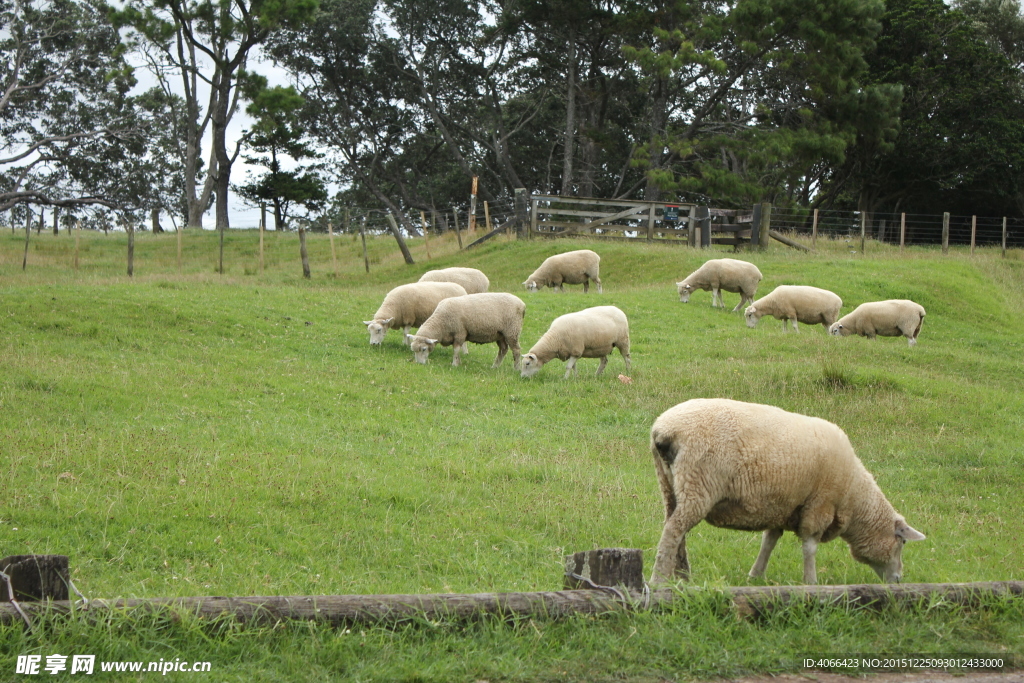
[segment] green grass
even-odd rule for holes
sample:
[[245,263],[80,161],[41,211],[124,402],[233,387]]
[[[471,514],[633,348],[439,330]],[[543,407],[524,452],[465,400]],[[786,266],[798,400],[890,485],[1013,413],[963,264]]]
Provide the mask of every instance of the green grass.
[[[866,257],[849,255],[843,243],[822,240],[812,256],[781,247],[748,256],[765,273],[761,296],[780,284],[815,284],[841,294],[844,314],[868,299],[913,298],[929,311],[916,349],[901,339],[832,338],[819,327],[786,334],[774,319],[747,330],[740,315],[711,309],[709,292],[680,305],[673,285],[710,256],[707,252],[662,245],[504,240],[461,254],[450,236],[412,245],[417,265],[405,266],[391,238],[369,239],[371,274],[364,273],[361,245],[350,236],[337,237],[338,275],[326,236],[310,236],[313,280],[302,280],[295,235],[268,235],[264,272],[259,274],[254,233],[228,234],[225,275],[217,274],[216,235],[186,234],[179,273],[174,235],[138,235],[134,280],[124,277],[124,235],[80,235],[78,271],[72,270],[75,237],[32,234],[26,271],[21,269],[25,233],[0,232],[0,551],[70,554],[75,582],[89,597],[522,591],[559,589],[563,554],[600,547],[642,547],[649,566],[660,534],[661,502],[647,444],[650,425],[662,411],[688,398],[714,396],[772,404],[839,423],[892,503],[928,538],[904,551],[906,581],[1022,580],[1024,387],[1024,262],[982,249],[977,256],[872,244]],[[653,680],[796,670],[807,653],[1024,652],[1024,622],[1019,602],[971,610],[928,604],[904,613],[795,608],[766,623],[741,622],[714,597],[693,599],[667,613],[590,618],[342,630],[296,624],[270,629],[116,617],[102,625],[55,623],[32,637],[11,626],[0,630],[0,680],[20,653],[88,650],[111,659],[212,659],[217,680]],[[527,302],[524,353],[556,315],[601,303],[618,304],[631,320],[633,384],[621,384],[622,360],[614,355],[603,378],[593,378],[597,360],[580,360],[578,378],[564,382],[558,361],[524,381],[506,364],[491,371],[495,346],[474,346],[461,368],[450,368],[451,348],[436,351],[427,367],[414,364],[394,331],[379,350],[369,348],[364,326],[389,288],[450,264],[484,269],[495,291],[515,291]],[[694,583],[711,587],[746,585],[760,536],[701,525],[689,537]],[[520,283],[545,256],[580,245],[600,251],[605,295],[523,291]],[[821,583],[873,583],[877,577],[837,540],[818,550]],[[797,584],[802,577],[799,544],[787,534],[760,584]]]

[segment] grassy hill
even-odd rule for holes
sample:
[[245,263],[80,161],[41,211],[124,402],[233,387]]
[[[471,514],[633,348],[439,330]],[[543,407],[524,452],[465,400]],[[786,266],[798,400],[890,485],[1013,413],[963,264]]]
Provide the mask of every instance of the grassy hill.
[[[215,235],[186,234],[180,271],[175,235],[137,237],[135,279],[124,277],[124,235],[81,235],[74,269],[75,237],[32,234],[26,270],[21,269],[25,234],[0,233],[0,532],[4,553],[69,553],[76,584],[91,597],[145,596],[518,591],[560,588],[563,556],[574,551],[619,546],[642,548],[650,568],[663,513],[647,441],[651,423],[663,410],[692,397],[724,397],[769,404],[830,420],[842,427],[894,506],[929,539],[906,547],[904,579],[915,582],[1023,579],[1024,429],[1024,262],[982,250],[976,257],[873,245],[864,257],[839,240],[808,255],[776,245],[767,253],[743,254],[764,272],[760,296],[781,284],[814,284],[839,293],[845,314],[864,301],[911,297],[929,311],[916,349],[901,339],[832,338],[819,326],[788,334],[771,318],[748,330],[740,314],[711,309],[709,292],[680,304],[673,284],[716,253],[662,245],[500,239],[464,253],[447,237],[413,242],[416,266],[403,264],[391,239],[370,239],[371,274],[364,273],[361,246],[350,235],[337,238],[337,276],[326,236],[310,237],[314,279],[302,280],[294,235],[268,236],[264,273],[259,273],[254,233],[228,235],[225,275],[217,275]],[[110,640],[83,623],[33,639],[14,627],[0,628],[0,672],[17,655],[76,642],[121,658],[213,658],[218,679],[301,680],[310,661],[319,677],[345,680],[597,680],[617,673],[628,680],[793,669],[799,655],[814,652],[1010,652],[1024,651],[1021,605],[1008,603],[970,614],[942,605],[922,606],[921,613],[798,612],[769,625],[743,624],[710,595],[672,613],[545,623],[491,623],[364,631],[361,640],[304,625],[269,631],[146,623]],[[492,291],[514,291],[527,303],[523,353],[561,313],[599,304],[617,304],[631,319],[633,383],[615,378],[625,369],[617,352],[599,379],[596,360],[580,360],[578,377],[564,382],[559,361],[525,381],[506,364],[491,371],[496,346],[474,346],[460,368],[451,368],[451,348],[435,351],[428,366],[416,365],[394,331],[380,348],[370,348],[364,326],[388,289],[450,264],[481,268],[491,278]],[[746,585],[760,536],[701,525],[688,541],[695,585]],[[547,255],[583,246],[601,252],[604,294],[523,292],[520,283]],[[820,583],[875,582],[839,539],[818,550]],[[763,584],[800,582],[800,544],[789,534],[780,542]]]

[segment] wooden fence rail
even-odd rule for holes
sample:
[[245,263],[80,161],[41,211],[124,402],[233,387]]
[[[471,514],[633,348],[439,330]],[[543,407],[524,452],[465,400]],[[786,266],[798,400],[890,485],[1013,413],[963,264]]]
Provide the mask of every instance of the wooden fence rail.
[[[541,592],[460,594],[212,597],[92,600],[86,605],[63,600],[19,603],[29,619],[52,615],[106,616],[116,612],[165,611],[173,617],[188,614],[204,619],[230,617],[242,622],[271,623],[288,620],[320,621],[332,624],[393,624],[418,619],[437,620],[462,620],[480,616],[557,618],[578,614],[596,614],[630,610],[663,608],[709,589],[657,589],[645,596],[638,592],[589,590],[572,590]],[[798,601],[811,601],[824,605],[872,606],[905,605],[938,600],[952,604],[973,605],[987,599],[1024,596],[1024,581],[930,584],[737,587],[720,589],[720,593],[731,599],[741,616],[756,617]],[[0,603],[0,623],[9,624],[23,619],[13,605]]]

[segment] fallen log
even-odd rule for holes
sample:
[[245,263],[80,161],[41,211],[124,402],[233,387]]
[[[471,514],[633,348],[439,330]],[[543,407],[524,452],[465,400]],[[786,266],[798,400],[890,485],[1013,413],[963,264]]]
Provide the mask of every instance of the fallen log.
[[478,245],[506,231],[509,227],[515,223],[516,217],[514,216],[501,224],[496,228],[479,238],[467,245],[465,249],[468,249]]
[[[73,613],[84,617],[101,616],[114,612],[165,611],[173,617],[192,615],[201,618],[233,617],[241,622],[272,623],[288,620],[311,620],[333,624],[394,624],[416,620],[463,620],[487,614],[503,618],[528,617],[553,619],[578,614],[594,614],[664,607],[709,589],[685,587],[656,589],[647,594],[625,591],[618,597],[606,591],[579,590],[521,593],[394,595],[203,597],[91,600],[87,605],[65,601],[21,604],[29,618]],[[730,597],[742,616],[757,617],[801,600],[814,601],[824,605],[886,606],[915,604],[920,601],[937,599],[954,604],[975,605],[987,598],[1024,595],[1024,581],[941,584],[868,584],[862,585],[739,587],[721,589],[722,593]],[[0,622],[6,624],[22,620],[11,604],[0,604]]]
[[814,251],[812,249],[793,240],[786,237],[774,230],[769,230],[770,237],[775,239],[788,246],[810,252]]

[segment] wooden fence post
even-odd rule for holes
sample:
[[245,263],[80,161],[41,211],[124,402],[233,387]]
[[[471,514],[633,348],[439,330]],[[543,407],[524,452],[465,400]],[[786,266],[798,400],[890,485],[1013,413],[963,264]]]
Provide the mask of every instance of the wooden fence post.
[[129,278],[133,277],[134,267],[134,223],[130,220],[125,220],[124,224],[127,235],[128,244],[127,247],[127,274]]
[[902,254],[904,247],[905,242],[906,222],[906,214],[905,212],[901,214],[900,237],[900,253]]
[[468,229],[470,234],[474,236],[476,229],[476,211],[478,187],[478,176],[473,176],[472,181],[472,189],[470,201],[470,209],[468,219]]
[[972,218],[971,229],[971,235],[970,254],[973,255],[975,250],[976,238],[977,216],[973,214]]
[[55,207],[53,211],[53,236],[59,236],[58,223],[59,211],[59,207]]
[[646,241],[650,243],[653,239],[654,223],[655,223],[656,205],[653,203],[648,203],[648,220]]
[[493,229],[492,226],[489,214],[489,203],[485,200],[483,203],[484,212],[485,216],[486,230],[489,233]]
[[1002,257],[1005,258],[1006,256],[1007,230],[1007,217],[1004,216],[1002,223]]
[[949,240],[949,232],[950,212],[943,212],[942,235],[942,254],[948,254]]
[[41,208],[40,211],[39,220],[37,228],[37,237],[40,233],[45,224],[45,209]]
[[703,206],[698,206],[695,213],[700,227],[700,248],[707,248],[711,246],[711,220],[709,207]]
[[79,234],[81,230],[80,223],[79,219],[75,219],[75,227],[77,228],[75,231],[75,245],[73,261],[73,268],[77,271],[79,267]]
[[258,258],[259,256],[258,266],[259,274],[262,275],[264,270],[264,242],[265,224],[261,218],[259,226],[259,251]]
[[300,245],[300,254],[302,266],[303,276],[306,279],[311,279],[311,273],[309,263],[306,241],[306,231],[303,225],[300,224],[298,229]]
[[364,214],[359,231],[361,238],[365,269],[366,273],[369,274],[370,268],[368,258],[365,234],[365,229],[367,217]]
[[816,248],[816,242],[818,230],[819,209],[815,208],[813,213],[812,228],[812,248]]
[[328,227],[331,250],[333,269],[335,278],[339,277],[336,255],[335,242],[332,222],[328,220]]
[[13,599],[22,601],[68,600],[70,579],[69,558],[65,555],[14,555],[0,559],[0,570],[10,577],[10,587],[14,595],[9,595],[7,581],[0,582],[0,601],[7,602]]
[[182,244],[184,224],[177,226],[176,230],[177,234],[177,267],[179,274],[182,272]]
[[761,250],[768,249],[771,218],[772,206],[771,202],[764,202],[760,205],[762,207],[760,219],[759,240],[759,245]]
[[[426,252],[428,260],[432,258],[429,250],[429,230],[426,221],[425,211],[421,211],[421,227],[424,234]],[[485,214],[486,212],[486,201],[485,203]]]
[[456,208],[453,208],[453,212],[455,231],[456,231],[459,248],[461,250],[463,249],[463,245],[457,210]]
[[30,234],[32,222],[32,212],[30,208],[26,206],[27,210],[27,214],[25,227],[26,233],[23,260],[23,271],[25,271],[27,266],[27,258],[29,247]]
[[516,230],[518,239],[523,239],[527,237],[529,221],[529,211],[527,190],[524,188],[514,188],[514,208],[517,221],[517,226]]
[[862,210],[860,213],[860,225],[861,229],[860,234],[861,239],[860,246],[861,254],[864,255],[866,247],[866,224],[867,212]]
[[571,590],[601,588],[609,587],[622,588],[639,593],[644,589],[642,550],[637,549],[620,548],[609,548],[575,553],[565,559],[564,589]]

